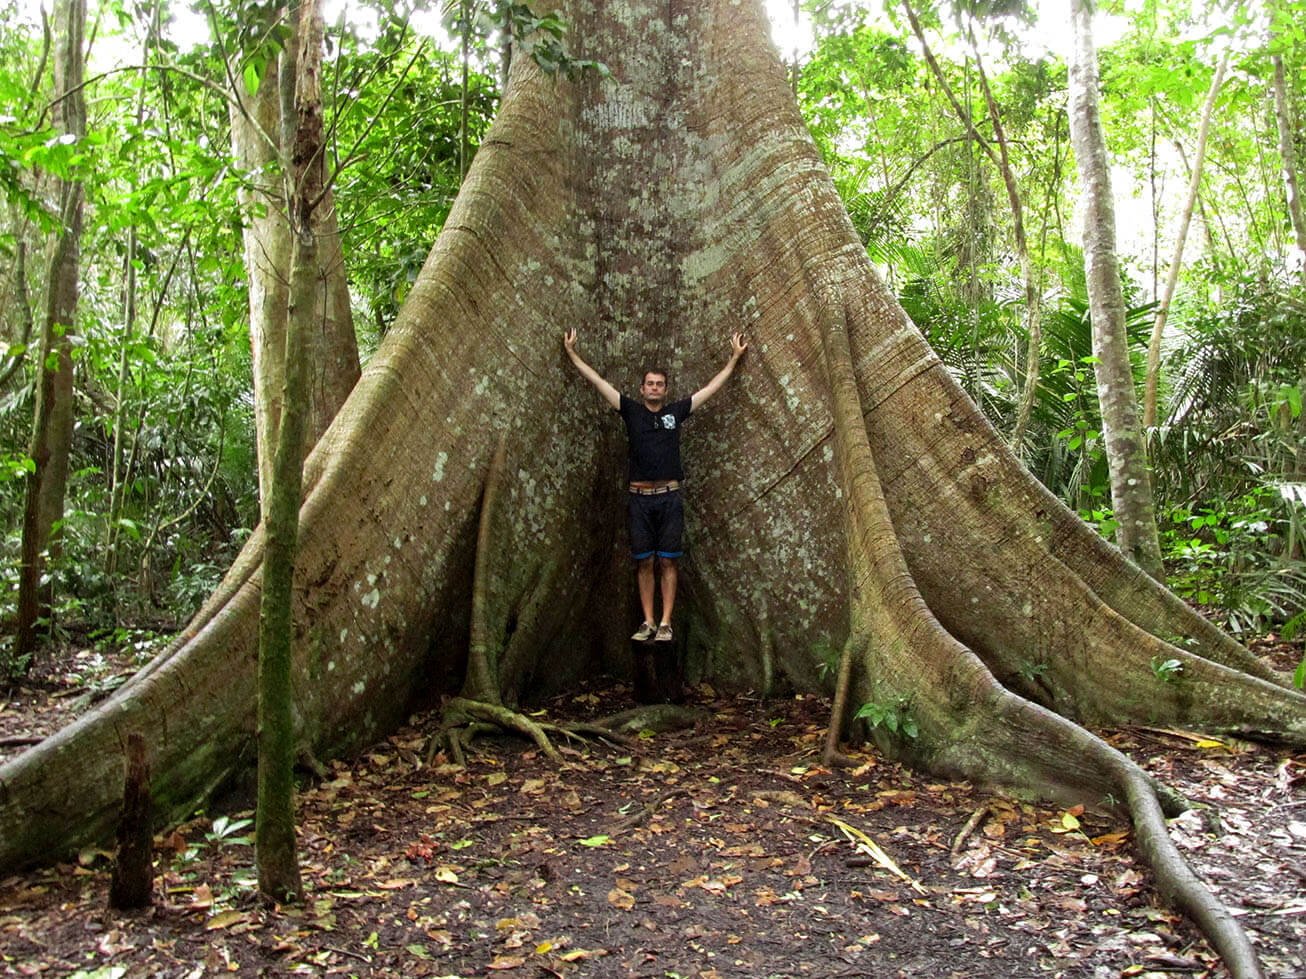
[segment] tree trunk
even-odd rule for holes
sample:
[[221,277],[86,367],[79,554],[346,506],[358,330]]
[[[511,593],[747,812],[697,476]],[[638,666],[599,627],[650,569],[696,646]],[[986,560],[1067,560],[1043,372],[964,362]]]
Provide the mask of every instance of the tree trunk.
[[[42,334],[32,438],[28,452],[36,465],[27,482],[21,548],[19,591],[13,665],[20,669],[36,647],[38,620],[50,611],[52,590],[44,579],[48,565],[58,556],[60,535],[56,526],[63,518],[74,417],[71,337],[77,315],[84,194],[80,179],[58,181],[61,225],[51,264],[46,317]],[[55,63],[55,90],[61,95],[54,103],[54,128],[80,142],[86,136],[86,108],[83,90],[85,13],[85,0],[61,0],[54,9],[59,48]]]
[[1181,267],[1188,229],[1198,198],[1212,112],[1222,84],[1230,53],[1227,48],[1219,62],[1202,109],[1193,166],[1191,171],[1188,195],[1181,213],[1174,254],[1164,289],[1159,298],[1148,350],[1146,369],[1143,420],[1144,429],[1156,426],[1158,385],[1160,369],[1161,342]]
[[[415,697],[458,688],[467,666],[475,566],[485,567],[477,641],[506,705],[604,671],[627,671],[632,581],[621,540],[623,434],[563,357],[562,329],[583,323],[596,370],[630,383],[644,363],[662,363],[685,392],[708,380],[731,329],[747,328],[751,351],[730,389],[694,417],[685,438],[690,517],[681,588],[689,671],[727,688],[761,687],[773,670],[799,689],[821,689],[822,651],[852,643],[853,703],[888,703],[912,715],[920,736],[885,740],[885,748],[937,773],[1130,811],[1156,842],[1162,883],[1176,879],[1153,784],[1133,765],[1077,724],[1138,722],[1306,742],[1306,701],[1094,534],[1020,466],[876,277],[800,119],[757,1],[567,3],[578,56],[606,62],[613,78],[546,79],[528,59],[516,59],[503,105],[407,303],[339,416],[307,460],[295,592],[294,682],[298,741],[323,757],[368,743],[408,714]],[[155,747],[159,808],[177,817],[247,764],[253,733],[255,623],[265,537],[256,531],[222,585],[173,646],[93,712],[0,769],[0,869],[35,861],[106,833],[116,804],[120,728],[139,727]],[[501,439],[508,450],[488,517],[492,529],[481,535],[478,508]],[[1149,665],[1155,656],[1179,660],[1181,682],[1162,682]]]
[[1164,579],[1151,487],[1126,336],[1125,307],[1116,248],[1115,217],[1105,140],[1098,111],[1098,68],[1092,33],[1092,11],[1090,0],[1072,0],[1074,47],[1069,71],[1070,127],[1083,191],[1085,216],[1083,242],[1092,327],[1094,363],[1119,547],[1131,559],[1160,582]]
[[902,2],[914,34],[920,43],[929,68],[969,135],[984,151],[1002,178],[1012,219],[1013,243],[1021,269],[1025,300],[1024,311],[1027,341],[1027,359],[1023,386],[1010,442],[1015,452],[1022,454],[1024,438],[1037,396],[1041,350],[1041,296],[1029,251],[1024,222],[1024,210],[999,109],[990,87],[972,25],[968,24],[967,35],[976,64],[978,77],[994,133],[997,150],[978,132],[969,110],[957,99],[929,46],[921,24],[909,0]]
[[1296,131],[1282,55],[1275,54],[1272,59],[1274,68],[1273,86],[1279,145],[1288,212],[1294,233],[1297,266],[1302,281],[1306,284],[1306,209],[1301,201],[1294,142],[1294,135]]
[[264,506],[266,539],[260,609],[258,719],[258,794],[256,816],[256,851],[260,893],[277,902],[297,901],[303,893],[296,854],[293,770],[296,738],[293,697],[293,587],[302,481],[304,427],[308,408],[306,339],[315,325],[313,318],[319,307],[318,242],[313,212],[323,198],[325,169],[320,72],[324,31],[318,0],[306,0],[298,8],[296,75],[294,106],[296,122],[290,161],[291,191],[288,210],[293,244],[284,354],[284,384],[272,477]]
[[[241,202],[247,216],[244,232],[245,262],[249,284],[251,347],[253,357],[256,434],[261,501],[266,499],[274,461],[286,367],[284,360],[293,244],[288,210],[290,163],[295,122],[294,95],[298,41],[293,32],[284,49],[270,60],[253,95],[244,93],[241,66],[233,64],[233,84],[238,87],[231,111],[233,152],[250,178],[250,186],[241,192]],[[309,405],[304,432],[303,455],[308,453],[338,412],[359,377],[358,353],[333,194],[328,190],[313,214],[317,245],[314,323],[306,339]],[[273,23],[288,15],[285,9],[269,10]]]

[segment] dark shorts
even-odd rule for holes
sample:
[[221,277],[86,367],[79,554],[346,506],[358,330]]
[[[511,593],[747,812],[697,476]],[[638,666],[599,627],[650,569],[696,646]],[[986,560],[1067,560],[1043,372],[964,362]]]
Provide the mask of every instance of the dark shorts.
[[632,557],[638,561],[655,555],[665,558],[679,558],[682,554],[682,542],[684,522],[682,494],[677,490],[667,493],[652,495],[628,494],[628,507],[629,527]]

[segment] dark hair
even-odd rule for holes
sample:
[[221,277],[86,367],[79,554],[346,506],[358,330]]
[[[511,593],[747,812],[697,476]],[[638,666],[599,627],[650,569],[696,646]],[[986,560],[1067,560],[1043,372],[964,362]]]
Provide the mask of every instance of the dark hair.
[[641,378],[641,384],[645,382],[648,375],[653,374],[661,376],[665,382],[669,383],[669,375],[666,369],[658,367],[650,367],[645,370]]

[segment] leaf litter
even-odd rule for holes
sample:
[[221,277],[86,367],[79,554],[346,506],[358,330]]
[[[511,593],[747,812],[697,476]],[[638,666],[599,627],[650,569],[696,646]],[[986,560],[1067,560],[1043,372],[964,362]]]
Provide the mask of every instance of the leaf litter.
[[[0,969],[5,975],[198,977],[203,975],[775,977],[860,975],[952,977],[1224,975],[1224,970],[1188,923],[1159,905],[1149,880],[1130,849],[1128,828],[1083,807],[1059,810],[992,795],[968,785],[933,781],[865,751],[853,772],[834,772],[819,765],[828,704],[822,697],[723,698],[704,685],[693,696],[712,716],[696,729],[641,738],[638,748],[569,747],[559,768],[520,741],[491,739],[461,767],[424,753],[436,716],[424,715],[351,762],[336,762],[298,797],[299,845],[307,898],[301,907],[267,908],[257,900],[251,846],[200,818],[157,838],[155,905],[141,914],[108,911],[108,854],[90,849],[75,863],[0,880]],[[1177,844],[1253,935],[1269,975],[1306,977],[1306,758],[1254,749],[1195,733],[1132,729],[1109,736],[1163,780],[1211,809],[1194,811],[1171,823]],[[545,705],[550,718],[593,717],[627,707],[628,690],[590,689]],[[249,815],[237,800],[222,828]]]

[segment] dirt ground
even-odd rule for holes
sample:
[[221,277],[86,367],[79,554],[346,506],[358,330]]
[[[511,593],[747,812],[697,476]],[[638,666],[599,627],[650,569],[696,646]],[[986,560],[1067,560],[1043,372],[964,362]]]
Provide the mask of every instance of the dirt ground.
[[[76,863],[0,880],[0,970],[6,975],[129,977],[269,976],[776,977],[895,976],[956,977],[1224,975],[1190,924],[1161,906],[1131,848],[1127,827],[1093,814],[1034,806],[961,785],[934,782],[865,751],[854,771],[831,771],[818,764],[828,702],[812,695],[760,701],[698,687],[690,697],[702,718],[691,730],[637,737],[632,745],[564,744],[562,768],[519,740],[483,740],[464,769],[426,750],[438,717],[424,714],[356,760],[332,763],[328,777],[306,784],[299,798],[304,905],[267,909],[256,898],[247,811],[201,817],[158,837],[154,907],[131,915],[107,910],[109,854],[86,850]],[[1218,821],[1190,813],[1171,824],[1178,845],[1252,934],[1269,976],[1306,978],[1306,758],[1185,733],[1130,729],[1107,736],[1190,799],[1216,807]],[[82,651],[61,666],[74,676],[12,692],[0,708],[0,758],[79,712],[129,666]],[[628,687],[591,689],[545,705],[540,715],[552,719],[589,718],[630,706]],[[1301,651],[1266,646],[1289,668]]]

